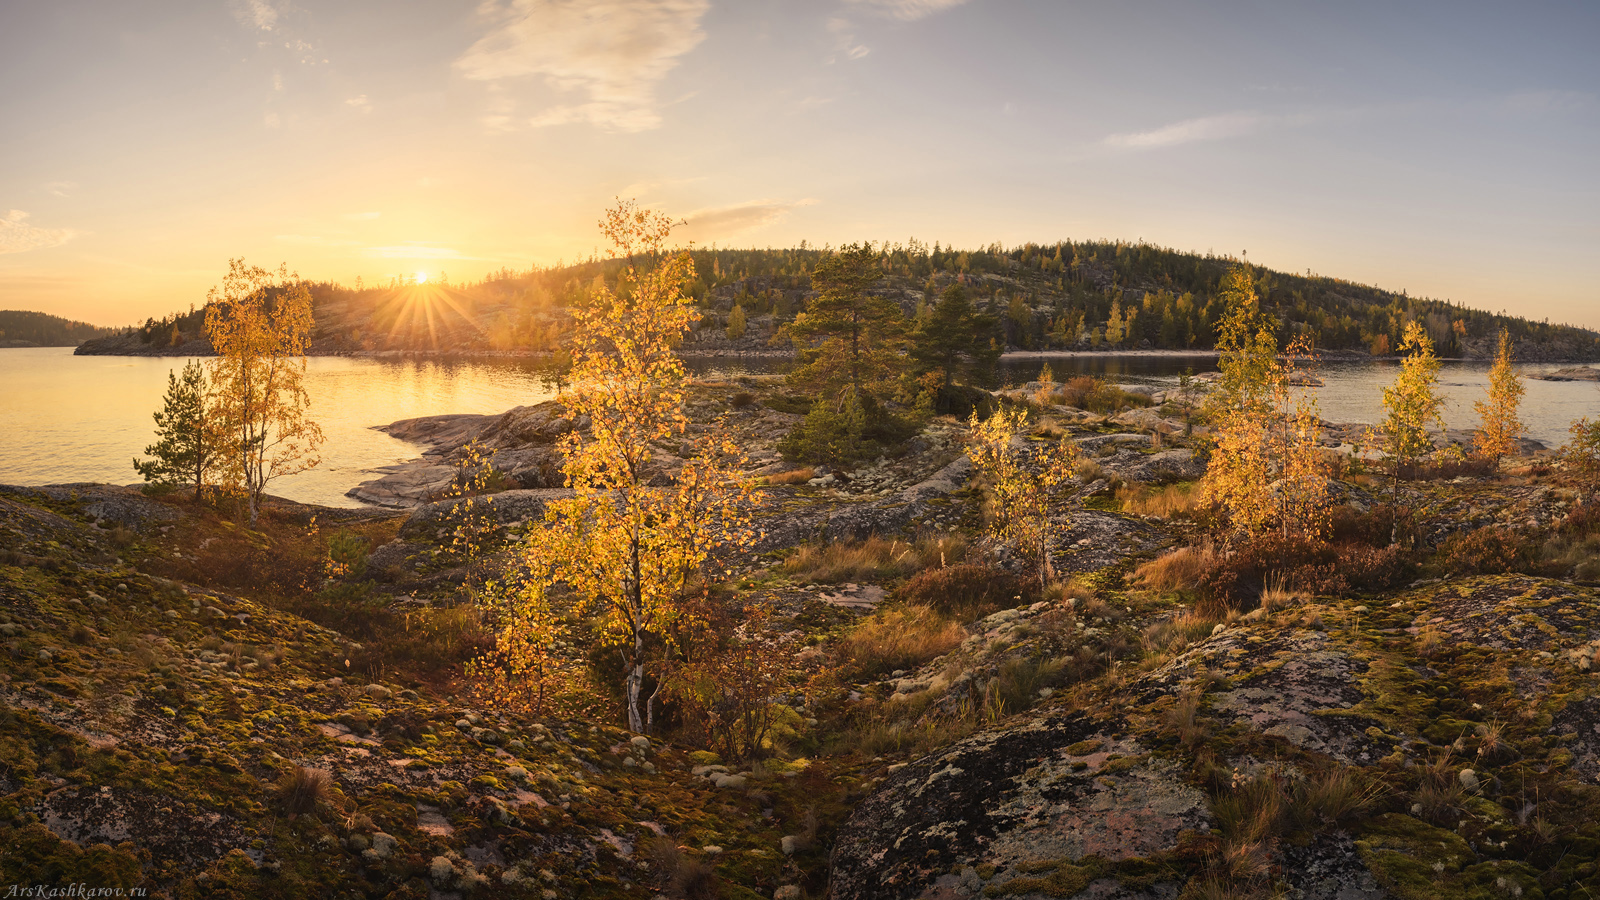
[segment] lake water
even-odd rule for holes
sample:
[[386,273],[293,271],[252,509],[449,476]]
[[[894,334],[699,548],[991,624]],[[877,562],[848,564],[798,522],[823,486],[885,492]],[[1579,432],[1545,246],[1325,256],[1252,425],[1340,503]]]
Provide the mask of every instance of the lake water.
[[[0,483],[31,485],[86,481],[126,484],[138,481],[130,460],[155,439],[152,413],[160,407],[169,370],[182,368],[182,358],[74,356],[70,348],[0,349]],[[315,357],[309,360],[306,387],[326,438],[319,468],[273,482],[268,491],[294,500],[331,506],[360,506],[344,492],[369,477],[373,469],[418,456],[421,449],[371,429],[402,418],[449,413],[494,413],[551,397],[538,363],[520,360],[428,361]],[[1324,419],[1341,422],[1372,422],[1381,416],[1381,390],[1396,375],[1396,363],[1340,363],[1323,367],[1325,386],[1317,392]],[[1529,381],[1522,411],[1531,436],[1553,446],[1566,442],[1569,423],[1578,416],[1600,416],[1600,387],[1593,383]],[[1057,377],[1088,373],[1124,383],[1172,385],[1186,368],[1199,373],[1215,367],[1209,358],[1085,356],[1048,359]],[[1477,425],[1471,402],[1482,397],[1487,380],[1487,363],[1446,363],[1440,380],[1447,400],[1446,421],[1452,428]],[[780,360],[691,360],[691,371],[721,375],[775,371],[787,363]],[[1038,376],[1041,359],[1013,358],[1003,364],[1001,378],[1020,383]],[[1548,371],[1559,366],[1528,366],[1524,372]]]

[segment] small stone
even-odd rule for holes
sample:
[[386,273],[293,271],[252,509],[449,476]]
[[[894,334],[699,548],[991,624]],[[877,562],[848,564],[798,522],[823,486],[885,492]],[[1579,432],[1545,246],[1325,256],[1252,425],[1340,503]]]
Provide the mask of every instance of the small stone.
[[715,786],[719,788],[738,789],[745,787],[747,782],[746,777],[742,775],[724,774],[720,774],[715,777],[714,782]]
[[363,689],[363,693],[370,698],[377,700],[386,700],[393,698],[393,691],[386,687],[380,684],[369,684]]
[[799,849],[800,843],[798,836],[792,835],[786,835],[781,838],[780,845],[781,850],[785,855],[792,856]]
[[708,845],[702,848],[702,852],[707,856],[713,856],[720,855],[723,851],[723,847],[716,845]]
[[444,886],[453,879],[456,873],[454,865],[448,857],[440,855],[432,858],[429,867],[430,876],[436,885]]
[[784,885],[776,889],[773,896],[773,900],[801,900],[803,895],[802,890],[798,885]]
[[1463,789],[1469,792],[1475,793],[1479,791],[1480,787],[1480,782],[1474,770],[1467,768],[1460,771],[1458,776]]
[[510,766],[505,771],[506,777],[518,780],[525,780],[529,777],[529,773],[527,769],[521,766]]
[[1214,628],[1212,632],[1213,636],[1219,635],[1227,631],[1227,626],[1222,623],[1218,623]]
[[472,722],[465,718],[461,718],[454,723],[455,727],[461,730],[469,730],[472,726]]
[[369,845],[368,839],[364,835],[355,834],[347,838],[346,843],[347,848],[352,852],[359,853],[367,849]]
[[42,664],[47,664],[52,661],[53,657],[49,650],[45,649],[38,650],[36,657],[37,661]]
[[638,735],[630,738],[630,744],[637,749],[648,752],[651,747],[651,743],[648,737],[642,735]]

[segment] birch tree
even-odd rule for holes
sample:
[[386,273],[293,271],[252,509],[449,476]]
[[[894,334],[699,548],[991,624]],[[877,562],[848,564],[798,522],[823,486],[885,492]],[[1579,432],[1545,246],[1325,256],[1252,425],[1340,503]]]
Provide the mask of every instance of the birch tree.
[[[696,315],[682,288],[695,279],[689,252],[665,250],[671,219],[627,201],[607,211],[600,228],[627,264],[615,289],[602,284],[575,316],[572,385],[563,400],[571,416],[591,422],[588,437],[569,432],[564,443],[566,481],[575,496],[548,504],[544,525],[530,537],[525,550],[530,568],[547,584],[567,584],[580,607],[600,613],[603,637],[621,649],[627,720],[631,730],[647,734],[653,723],[653,696],[644,695],[649,640],[669,641],[672,628],[687,613],[686,600],[707,579],[719,573],[716,554],[734,551],[750,541],[749,509],[759,499],[739,472],[740,452],[721,428],[691,434],[683,408],[687,375],[673,348]],[[670,479],[654,479],[656,446],[667,443],[686,447],[684,466]],[[537,647],[537,636],[522,635],[519,640]]]
[[211,362],[208,414],[216,421],[221,441],[219,459],[223,485],[246,499],[250,523],[256,523],[264,490],[275,479],[312,468],[320,462],[316,452],[323,439],[319,425],[308,417],[309,398],[304,388],[305,351],[312,324],[312,299],[306,285],[282,265],[275,273],[233,258],[222,284],[208,292],[204,329],[217,355]]
[[1073,478],[1081,455],[1076,445],[1064,436],[1058,445],[1044,447],[1034,459],[1017,441],[1027,417],[1023,409],[1001,410],[981,421],[975,413],[971,418],[968,454],[974,469],[990,491],[989,530],[993,537],[1012,546],[1035,566],[1041,586],[1054,582],[1056,573],[1051,556],[1050,506],[1056,499],[1062,486]]
[[1386,417],[1381,426],[1381,446],[1391,462],[1393,499],[1398,503],[1400,477],[1422,458],[1435,450],[1427,426],[1431,421],[1441,432],[1445,428],[1442,416],[1444,401],[1438,392],[1438,374],[1441,364],[1434,352],[1433,342],[1420,322],[1413,321],[1406,324],[1399,350],[1405,355],[1395,384],[1382,390]]
[[1501,329],[1497,353],[1489,374],[1490,380],[1485,400],[1475,401],[1474,407],[1481,420],[1481,426],[1474,438],[1474,450],[1477,455],[1497,463],[1503,458],[1516,452],[1518,439],[1526,428],[1518,417],[1520,403],[1526,389],[1520,376],[1512,366],[1512,343],[1507,330]]

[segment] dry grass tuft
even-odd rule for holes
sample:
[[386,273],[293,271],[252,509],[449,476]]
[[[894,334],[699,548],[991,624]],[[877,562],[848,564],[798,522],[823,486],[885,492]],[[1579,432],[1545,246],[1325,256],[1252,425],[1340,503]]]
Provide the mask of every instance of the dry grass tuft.
[[1195,483],[1177,483],[1159,487],[1144,485],[1125,485],[1117,491],[1116,496],[1124,512],[1129,514],[1167,519],[1182,518],[1192,518],[1195,511],[1201,507],[1197,494]]
[[803,484],[815,477],[815,469],[811,466],[766,476],[761,480],[764,484],[770,486]]
[[914,542],[896,539],[885,539],[873,536],[864,541],[802,546],[783,563],[782,570],[798,579],[821,583],[833,583],[849,581],[876,581],[906,576],[927,568],[958,564],[967,557],[967,544],[963,538],[952,536],[920,538]]
[[852,669],[864,675],[878,675],[902,669],[914,669],[955,648],[967,636],[962,626],[941,616],[929,607],[908,605],[885,609],[859,623],[840,643],[840,654]]
[[334,785],[327,771],[301,766],[297,766],[281,777],[277,785],[276,799],[281,809],[288,815],[304,815],[314,813],[321,805],[331,805],[335,797]]
[[1134,572],[1132,581],[1137,587],[1160,593],[1178,590],[1191,590],[1197,588],[1203,575],[1215,566],[1220,556],[1214,545],[1208,543],[1197,546],[1180,548],[1139,566]]

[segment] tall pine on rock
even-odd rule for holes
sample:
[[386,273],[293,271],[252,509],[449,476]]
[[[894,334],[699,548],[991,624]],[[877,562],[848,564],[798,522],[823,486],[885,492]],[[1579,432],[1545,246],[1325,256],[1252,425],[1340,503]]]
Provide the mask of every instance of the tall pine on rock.
[[154,414],[158,439],[156,443],[145,448],[144,453],[155,458],[147,461],[134,459],[133,467],[148,483],[169,488],[192,483],[197,500],[215,458],[214,435],[208,432],[205,404],[206,382],[201,363],[192,360],[186,364],[181,375],[169,370],[169,382],[162,410]]
[[812,286],[820,292],[787,330],[797,346],[800,365],[789,375],[789,382],[820,398],[840,400],[848,386],[860,396],[877,396],[883,384],[895,374],[906,320],[896,301],[867,292],[880,279],[879,254],[870,243],[847,245],[820,260],[811,274]]

